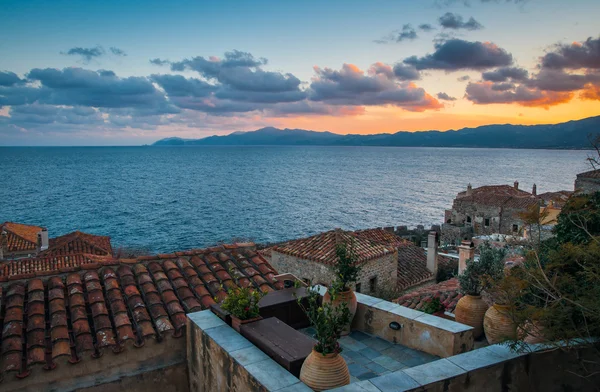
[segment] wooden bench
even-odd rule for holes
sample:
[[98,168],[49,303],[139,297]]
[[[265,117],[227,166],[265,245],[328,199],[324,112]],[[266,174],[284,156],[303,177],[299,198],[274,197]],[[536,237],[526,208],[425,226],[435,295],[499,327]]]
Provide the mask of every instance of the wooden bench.
[[301,368],[304,361],[311,352],[312,348],[316,344],[316,340],[296,330],[275,317],[265,319],[251,323],[242,325],[240,330],[242,335],[295,376],[299,377]]

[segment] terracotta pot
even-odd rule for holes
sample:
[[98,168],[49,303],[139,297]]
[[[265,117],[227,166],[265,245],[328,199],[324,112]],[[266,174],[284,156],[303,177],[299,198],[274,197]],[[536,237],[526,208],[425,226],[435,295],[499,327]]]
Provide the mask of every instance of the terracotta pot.
[[300,380],[315,391],[319,391],[328,390],[350,384],[350,376],[347,365],[342,356],[337,353],[328,354],[324,355],[315,351],[313,347],[312,351],[305,360],[301,368],[300,375]]
[[[335,301],[333,301],[333,305],[336,306],[341,303],[346,303],[347,306],[350,312],[350,320],[348,324],[344,328],[341,334],[343,336],[348,335],[351,330],[351,325],[357,310],[357,300],[355,294],[351,289],[347,291],[339,292],[336,297]],[[331,298],[328,290],[323,297],[323,303],[332,303]]]
[[509,316],[509,305],[504,305],[495,304],[486,311],[483,324],[486,337],[489,344],[495,344],[507,340],[516,339],[517,335],[516,326],[512,319]]
[[250,323],[261,320],[263,318],[260,316],[250,319],[242,320],[232,315],[231,314],[232,325],[231,325],[233,329],[240,333],[240,331],[241,325]]
[[488,308],[488,306],[480,296],[468,295],[464,295],[458,302],[455,308],[454,314],[455,316],[455,321],[472,327],[474,328],[473,333],[473,337],[476,339],[480,337],[483,333],[483,327],[484,317]]
[[527,343],[531,344],[540,343],[544,342],[545,340],[543,336],[543,326],[538,322],[527,322],[522,330],[520,327],[518,333],[520,339]]

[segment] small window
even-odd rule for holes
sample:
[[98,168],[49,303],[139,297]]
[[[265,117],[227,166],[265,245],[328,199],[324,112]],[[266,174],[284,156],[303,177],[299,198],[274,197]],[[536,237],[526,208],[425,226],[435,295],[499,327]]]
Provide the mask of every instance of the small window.
[[484,223],[485,226],[488,227],[490,226],[490,220],[489,218],[485,218]]
[[375,293],[377,284],[377,277],[373,277],[369,279],[369,284],[370,294]]
[[469,216],[467,216],[466,222],[469,223],[471,223],[471,217]]
[[451,224],[451,219],[448,219],[446,222],[446,223]]
[[512,231],[514,232],[518,232],[519,228],[517,224],[513,224],[512,227]]
[[356,292],[360,293],[361,291],[361,283],[356,283],[355,292]]

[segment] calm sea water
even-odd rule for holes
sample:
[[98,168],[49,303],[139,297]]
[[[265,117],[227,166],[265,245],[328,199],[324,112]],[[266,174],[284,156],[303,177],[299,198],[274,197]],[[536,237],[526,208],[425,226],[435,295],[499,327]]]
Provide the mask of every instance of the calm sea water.
[[102,147],[74,148],[0,148],[0,222],[7,220],[47,226],[52,237],[77,230],[112,236],[113,246],[145,247],[157,253],[211,245],[217,242],[241,238],[262,242],[272,242],[309,235],[337,227],[356,229],[380,226],[429,224],[442,223],[445,209],[450,207],[457,192],[464,190],[469,182],[476,186],[491,184],[511,184],[516,180],[528,191],[535,182],[539,193],[563,189],[572,190],[576,173],[588,170],[585,151],[363,147]]

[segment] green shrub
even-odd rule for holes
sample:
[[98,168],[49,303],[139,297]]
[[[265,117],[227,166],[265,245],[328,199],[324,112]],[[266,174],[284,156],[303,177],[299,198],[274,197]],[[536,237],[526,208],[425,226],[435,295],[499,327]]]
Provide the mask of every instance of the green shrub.
[[238,288],[231,291],[222,303],[221,307],[232,315],[242,320],[246,320],[258,317],[259,315],[259,309],[258,302],[266,294],[256,289],[252,289],[249,287],[244,288]]

